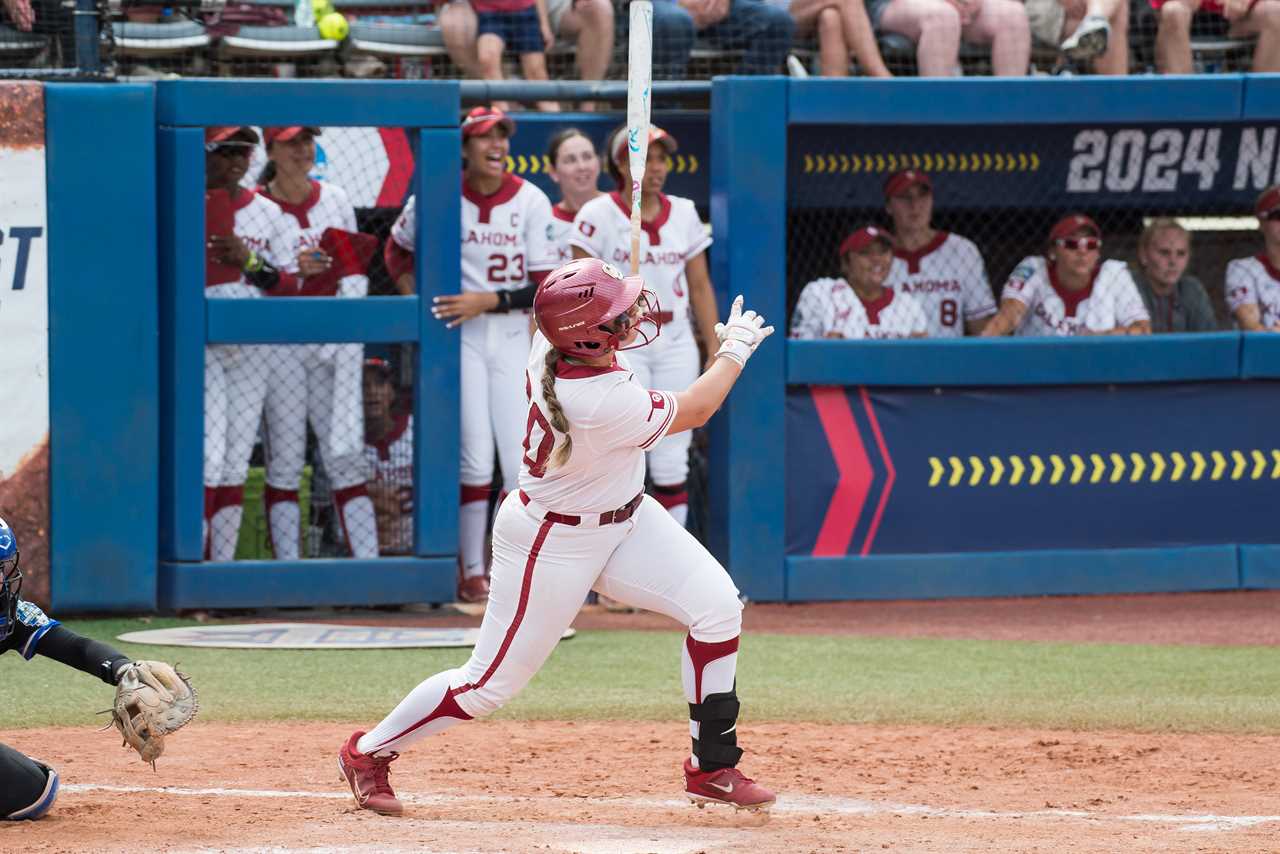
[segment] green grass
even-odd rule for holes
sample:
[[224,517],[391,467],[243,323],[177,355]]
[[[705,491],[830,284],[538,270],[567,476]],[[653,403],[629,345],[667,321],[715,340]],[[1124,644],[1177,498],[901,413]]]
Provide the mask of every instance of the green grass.
[[[813,636],[746,635],[740,655],[739,690],[749,720],[798,720],[850,723],[987,725],[1056,728],[1280,733],[1280,710],[1272,687],[1280,683],[1280,658],[1273,648],[1099,645]],[[377,720],[425,676],[466,661],[467,650],[263,651],[146,647],[117,643],[127,655],[176,661],[192,676],[201,694],[202,718],[209,720]],[[583,632],[560,646],[528,688],[497,716],[512,719],[608,719],[677,720],[685,713],[677,666],[682,635],[662,632]],[[41,657],[26,663],[15,654],[0,657],[0,730],[47,724],[80,725],[97,722],[92,713],[109,705],[110,689],[93,678]],[[75,631],[111,642],[121,632],[191,624],[183,619],[75,620],[67,624]]]
[[[244,513],[237,543],[235,560],[272,559],[273,555],[268,542],[263,495],[265,480],[265,470],[259,466],[250,467],[244,490],[243,503]],[[305,465],[299,489],[300,518],[305,529],[309,514],[311,467]],[[301,554],[307,555],[306,546],[303,542]]]

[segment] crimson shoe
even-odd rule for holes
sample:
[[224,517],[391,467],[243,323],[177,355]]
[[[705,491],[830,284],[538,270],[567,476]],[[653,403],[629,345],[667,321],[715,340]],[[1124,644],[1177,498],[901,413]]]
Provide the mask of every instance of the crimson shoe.
[[751,780],[735,768],[725,768],[705,773],[693,767],[690,760],[686,759],[684,765],[686,792],[691,801],[701,809],[708,803],[718,803],[731,805],[738,809],[759,810],[766,809],[777,800],[773,792]]
[[488,579],[482,574],[463,578],[459,584],[457,593],[459,601],[466,603],[484,603],[488,600],[490,587]]
[[396,796],[388,781],[390,763],[399,757],[399,753],[392,752],[385,756],[370,756],[359,752],[356,745],[364,732],[356,731],[341,748],[338,759],[338,765],[340,772],[349,785],[358,806],[385,815],[400,815],[403,811],[403,806]]

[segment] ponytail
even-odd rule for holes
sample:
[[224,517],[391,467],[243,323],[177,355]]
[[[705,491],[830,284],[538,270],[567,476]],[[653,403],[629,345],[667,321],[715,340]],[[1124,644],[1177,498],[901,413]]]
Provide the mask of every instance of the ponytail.
[[277,171],[276,163],[272,160],[268,160],[258,176],[256,182],[258,186],[265,187],[276,177]]
[[569,431],[570,426],[556,395],[555,386],[555,367],[561,355],[555,348],[548,349],[544,362],[544,370],[541,382],[542,395],[546,403],[552,427],[564,435],[564,441],[554,452],[551,463],[556,466],[562,466],[566,464],[572,452],[572,438]]

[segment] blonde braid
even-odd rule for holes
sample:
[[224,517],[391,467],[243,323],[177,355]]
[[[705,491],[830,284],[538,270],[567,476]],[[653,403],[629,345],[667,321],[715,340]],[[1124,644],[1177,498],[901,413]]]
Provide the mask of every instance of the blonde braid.
[[547,405],[550,422],[553,428],[564,435],[564,442],[556,449],[551,461],[556,467],[566,464],[572,452],[572,438],[569,431],[570,426],[556,395],[555,386],[555,367],[561,355],[556,349],[550,348],[545,358],[541,386],[542,395]]

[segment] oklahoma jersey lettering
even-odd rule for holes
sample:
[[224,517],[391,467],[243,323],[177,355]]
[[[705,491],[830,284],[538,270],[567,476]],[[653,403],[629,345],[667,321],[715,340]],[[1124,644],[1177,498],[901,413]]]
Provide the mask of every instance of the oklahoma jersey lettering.
[[[326,182],[311,180],[312,191],[308,198],[297,204],[291,204],[273,196],[265,187],[258,187],[258,193],[279,206],[281,210],[293,217],[297,224],[293,243],[288,247],[287,255],[294,260],[303,251],[319,248],[322,235],[328,227],[350,232],[358,231],[354,210],[346,193],[342,188]],[[340,289],[342,296],[366,296],[368,287],[367,277],[360,275],[350,275],[326,288],[327,293],[318,293],[314,295],[337,295]]]
[[[690,199],[659,194],[660,212],[652,223],[643,223],[640,244],[641,261],[639,271],[646,284],[657,296],[662,312],[671,312],[673,323],[688,323],[688,289],[685,273],[686,263],[704,252],[713,242]],[[617,191],[596,198],[585,204],[578,213],[569,240],[570,244],[621,269],[629,270],[631,241],[630,208]]]
[[911,295],[921,306],[927,320],[929,337],[959,337],[965,334],[965,322],[978,320],[994,315],[997,309],[980,252],[972,241],[958,235],[940,231],[930,243],[915,252],[897,249],[886,283],[900,293]]
[[542,190],[507,172],[499,189],[488,197],[473,190],[463,181],[461,249],[462,291],[494,291],[519,288],[528,284],[530,271],[549,271],[558,266],[550,202]]
[[573,231],[573,226],[575,219],[575,214],[564,210],[559,204],[554,204],[551,210],[553,218],[549,227],[549,234],[557,254],[557,267],[573,260],[572,249],[569,239]]
[[833,337],[852,339],[897,339],[923,335],[928,332],[929,324],[919,302],[911,295],[885,286],[883,296],[872,302],[864,302],[843,278],[821,278],[807,284],[801,294],[792,317],[790,337],[798,339],[819,339]]
[[1233,314],[1240,306],[1252,304],[1257,305],[1262,326],[1269,328],[1280,324],[1280,270],[1272,266],[1264,253],[1252,257],[1236,259],[1228,263],[1225,276],[1226,302]]
[[[239,188],[231,201],[234,214],[233,233],[251,250],[282,271],[297,272],[296,256],[289,251],[298,242],[297,229],[292,218],[283,216],[281,209],[275,202],[248,189]],[[258,288],[251,286],[241,273],[234,282],[206,281],[206,287],[218,287],[217,297],[258,297],[262,295]],[[236,284],[240,287],[224,287]]]
[[557,366],[556,395],[570,424],[573,442],[571,458],[562,467],[552,463],[553,449],[565,440],[551,425],[541,383],[549,344],[540,332],[535,332],[527,366],[526,393],[530,402],[519,486],[531,499],[553,511],[573,514],[606,512],[621,507],[644,489],[646,453],[666,435],[676,417],[677,403],[673,392],[646,390],[628,369],[624,354],[618,353],[611,367],[594,368],[560,361]]
[[397,489],[400,500],[400,514],[395,520],[392,530],[386,532],[383,538],[387,550],[402,554],[411,551],[413,542],[413,421],[411,415],[404,415],[396,419],[391,429],[380,442],[364,445],[364,456],[371,473],[373,482]]
[[1073,293],[1060,285],[1055,274],[1043,256],[1028,256],[1017,266],[1003,288],[1002,299],[1014,299],[1025,304],[1027,310],[1015,334],[1021,336],[1072,336],[1087,331],[1102,332],[1150,319],[1125,263],[1117,260],[1106,260],[1101,263],[1088,288]]

